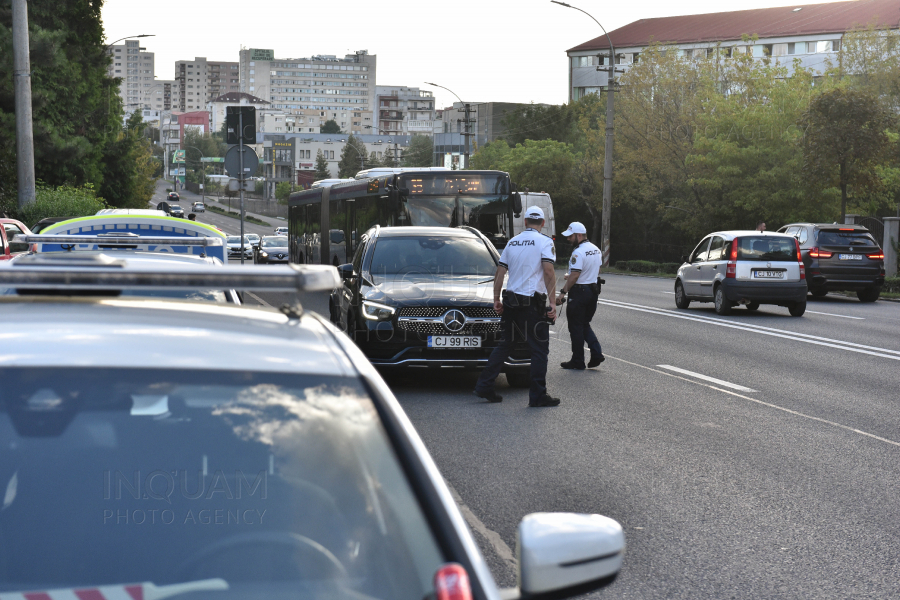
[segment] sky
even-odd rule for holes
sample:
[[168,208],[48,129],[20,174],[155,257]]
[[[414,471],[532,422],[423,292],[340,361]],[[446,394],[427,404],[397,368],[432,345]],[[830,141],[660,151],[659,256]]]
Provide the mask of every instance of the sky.
[[[450,89],[465,102],[526,102],[557,104],[567,102],[567,67],[565,50],[603,34],[594,21],[580,12],[541,0],[455,0],[451,2],[415,2],[392,0],[339,0],[333,3],[304,0],[268,0],[259,3],[229,0],[156,0],[150,4],[131,0],[106,0],[102,12],[107,42],[131,35],[154,34],[140,41],[148,52],[155,52],[155,73],[159,79],[174,79],[174,61],[205,57],[210,60],[237,62],[240,48],[274,49],[276,58],[302,58],[320,54],[340,56],[362,49],[377,56],[377,84],[416,87],[434,92],[438,109],[450,105],[457,99],[447,91],[424,84],[427,80]],[[653,0],[571,0],[567,3],[589,12],[608,32],[642,18],[648,18],[817,3],[812,1],[760,0],[684,0],[680,2]]]

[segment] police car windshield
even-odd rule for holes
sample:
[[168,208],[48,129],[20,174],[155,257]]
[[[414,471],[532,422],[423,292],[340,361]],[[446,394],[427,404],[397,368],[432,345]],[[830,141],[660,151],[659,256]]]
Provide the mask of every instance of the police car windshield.
[[481,240],[469,237],[437,236],[412,236],[408,237],[388,237],[377,239],[369,272],[374,278],[415,277],[419,276],[430,277],[435,275],[450,276],[492,276],[496,271],[496,264],[493,256]]
[[0,437],[5,443],[0,458],[0,489],[5,490],[0,526],[5,550],[0,566],[0,593],[150,583],[160,586],[221,577],[229,588],[203,594],[205,598],[423,598],[433,596],[432,578],[444,559],[394,452],[370,397],[356,378],[222,370],[0,367]]

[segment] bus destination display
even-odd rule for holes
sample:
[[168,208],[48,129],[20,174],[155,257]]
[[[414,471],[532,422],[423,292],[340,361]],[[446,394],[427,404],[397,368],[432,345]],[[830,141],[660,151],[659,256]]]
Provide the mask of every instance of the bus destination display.
[[508,193],[506,176],[501,174],[428,173],[411,175],[403,178],[404,182],[400,185],[410,190],[410,195],[424,194],[428,195],[469,194],[503,194]]

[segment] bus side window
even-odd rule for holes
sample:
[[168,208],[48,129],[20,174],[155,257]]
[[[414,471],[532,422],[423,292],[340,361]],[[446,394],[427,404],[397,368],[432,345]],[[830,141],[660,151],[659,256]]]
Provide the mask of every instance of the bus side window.
[[306,220],[307,253],[306,262],[309,264],[322,264],[320,235],[321,225],[321,204],[317,202],[307,205]]

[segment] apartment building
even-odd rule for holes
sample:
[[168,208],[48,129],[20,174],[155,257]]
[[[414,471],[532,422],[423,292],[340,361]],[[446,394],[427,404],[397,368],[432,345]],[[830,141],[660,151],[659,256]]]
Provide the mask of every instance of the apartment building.
[[226,118],[227,106],[233,106],[249,105],[257,108],[257,131],[260,131],[260,116],[269,107],[270,103],[250,94],[232,91],[213,99],[207,104],[206,108],[210,115],[210,132],[217,132],[221,129]]
[[[330,177],[336,178],[339,172],[338,167],[343,150],[346,145],[347,135],[337,134],[286,134],[282,135],[264,134],[257,131],[257,141],[262,140],[263,148],[262,161],[267,173],[272,177],[272,191],[278,181],[291,180],[299,174],[314,172],[318,150],[322,151],[330,172]],[[379,160],[383,159],[385,154],[402,158],[404,152],[409,145],[412,136],[383,136],[371,134],[364,134],[357,136],[366,147],[366,157],[360,157],[361,170],[373,151]]]
[[377,58],[364,50],[339,58],[334,55],[318,55],[307,58],[276,58],[274,50],[244,49],[240,51],[240,91],[254,95],[271,103],[270,108],[279,110],[295,119],[290,126],[306,133],[323,125],[327,120],[334,120],[344,133],[362,134],[372,132],[374,117]]
[[141,47],[139,40],[126,40],[123,44],[111,45],[105,51],[112,57],[112,61],[108,68],[108,75],[112,78],[121,78],[119,93],[126,112],[131,112],[137,109],[152,109],[163,110],[162,95],[158,98],[160,102],[156,103],[157,97],[151,93],[160,87],[155,85],[155,62],[154,53],[146,52],[146,48]]
[[[725,58],[740,53],[748,53],[757,58],[770,57],[792,69],[796,58],[802,67],[820,70],[826,66],[828,57],[836,63],[844,34],[872,23],[897,29],[900,18],[897,0],[853,0],[838,2],[647,19],[641,19],[608,33],[615,50],[617,67],[625,71],[640,60],[641,53],[653,43],[674,46],[684,57],[700,58],[712,55],[718,47]],[[568,96],[571,101],[607,88],[608,72],[596,70],[598,66],[608,65],[609,42],[605,35],[568,49]],[[746,42],[742,38],[758,36],[758,41]]]
[[172,89],[172,106],[174,110],[187,111],[205,109],[208,103],[214,99],[228,92],[240,92],[238,62],[209,61],[204,57],[196,57],[191,61],[185,60],[175,61],[175,84]]
[[433,93],[416,87],[398,86],[376,86],[376,109],[374,113],[374,119],[373,130],[380,134],[404,135],[411,134],[417,134],[432,135],[434,130],[435,108]]

